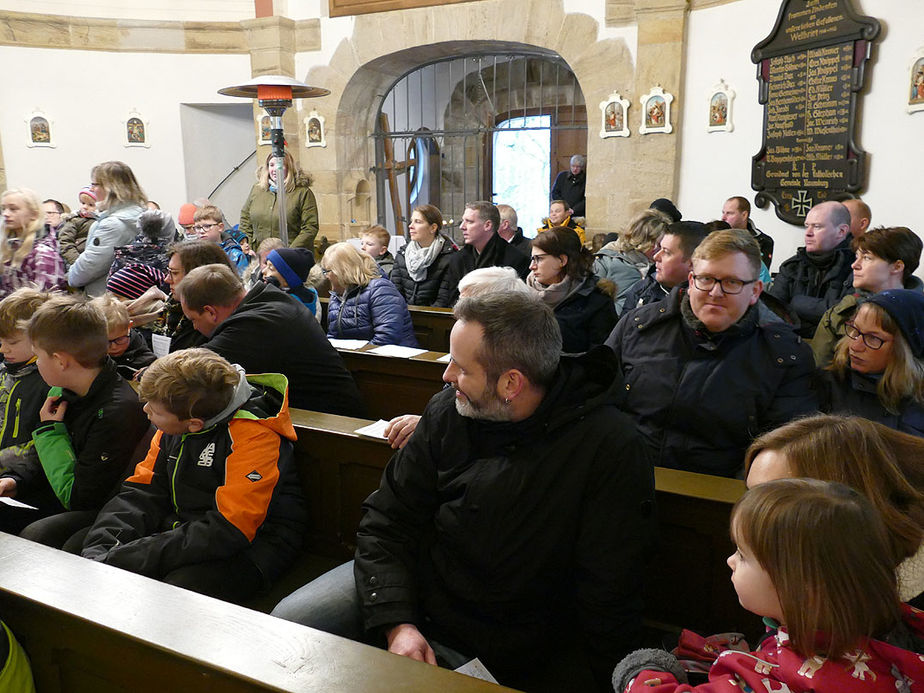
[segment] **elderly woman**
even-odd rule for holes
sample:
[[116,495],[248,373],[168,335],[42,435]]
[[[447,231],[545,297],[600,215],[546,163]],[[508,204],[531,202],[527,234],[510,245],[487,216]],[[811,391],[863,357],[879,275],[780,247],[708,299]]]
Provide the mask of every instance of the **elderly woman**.
[[451,239],[441,233],[443,222],[440,210],[432,205],[426,204],[417,207],[413,210],[409,226],[410,240],[397,254],[390,278],[409,305],[430,306],[436,301],[441,281],[457,248]]
[[105,293],[107,280],[117,247],[129,244],[138,234],[137,220],[146,207],[147,197],[127,164],[119,161],[108,161],[95,166],[91,171],[91,188],[97,196],[98,219],[89,230],[85,248],[76,261],[68,270],[67,279],[70,286],[84,288],[88,296],[95,297]]
[[660,239],[666,232],[671,220],[666,214],[654,209],[647,209],[633,218],[618,239],[603,246],[596,254],[593,266],[594,274],[600,279],[612,282],[616,285],[615,304],[617,312],[621,313],[627,292],[637,282],[647,276],[655,254],[659,249]]
[[924,471],[920,463],[924,458],[924,440],[894,430],[860,417],[819,415],[794,421],[756,438],[746,453],[745,466],[748,487],[780,478],[806,477],[843,483],[863,493],[880,512],[889,531],[891,548],[897,568],[900,595],[905,601],[924,593]]
[[7,190],[0,195],[0,208],[2,212],[2,222],[0,226],[0,299],[23,286],[34,286],[45,291],[64,288],[64,262],[58,251],[54,230],[43,238],[39,238],[45,224],[41,203],[36,193],[29,189],[22,188]]
[[418,346],[406,301],[389,279],[382,276],[373,258],[367,254],[361,252],[348,242],[340,242],[329,247],[322,258],[321,271],[330,282],[331,292],[328,313],[328,337],[342,339],[364,339],[376,345]]
[[593,257],[589,251],[582,246],[576,233],[567,227],[555,227],[540,234],[533,240],[530,270],[526,283],[540,299],[552,307],[562,333],[563,351],[567,353],[585,352],[592,347],[603,343],[616,323],[616,313],[612,298],[598,287],[598,281],[591,271]]
[[924,437],[924,293],[905,289],[883,291],[872,296],[860,306],[853,319],[845,324],[846,336],[838,343],[832,364],[823,374],[820,386],[821,411],[862,416],[907,433]]
[[[288,241],[291,247],[303,247],[313,251],[315,238],[318,232],[318,215],[315,197],[309,186],[312,182],[310,176],[299,169],[292,155],[286,150],[283,163]],[[276,160],[271,153],[257,172],[258,183],[253,186],[240,214],[239,230],[247,236],[250,247],[258,247],[261,241],[268,237],[279,236],[279,213],[276,206],[277,195]]]

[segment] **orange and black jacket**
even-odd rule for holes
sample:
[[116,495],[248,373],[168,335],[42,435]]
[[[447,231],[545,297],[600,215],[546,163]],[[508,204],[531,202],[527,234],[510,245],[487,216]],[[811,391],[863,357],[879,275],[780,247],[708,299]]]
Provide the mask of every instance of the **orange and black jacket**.
[[82,555],[157,579],[184,565],[228,558],[245,551],[269,583],[288,567],[301,550],[308,513],[294,466],[292,442],[296,437],[288,409],[285,376],[270,374],[244,377],[227,412],[198,432],[174,435],[155,434],[148,455],[100,513],[85,542]]

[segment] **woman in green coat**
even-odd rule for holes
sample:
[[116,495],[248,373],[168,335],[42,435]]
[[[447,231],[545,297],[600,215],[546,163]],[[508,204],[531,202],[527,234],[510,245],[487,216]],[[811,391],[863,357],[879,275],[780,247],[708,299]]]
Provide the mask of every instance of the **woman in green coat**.
[[[304,247],[314,252],[314,240],[318,232],[318,217],[316,200],[309,186],[311,182],[310,176],[299,169],[291,154],[287,150],[284,160],[287,228],[289,245],[293,247]],[[241,211],[239,228],[247,237],[252,247],[257,247],[264,238],[279,236],[275,162],[271,153],[258,171],[258,183],[254,185]]]

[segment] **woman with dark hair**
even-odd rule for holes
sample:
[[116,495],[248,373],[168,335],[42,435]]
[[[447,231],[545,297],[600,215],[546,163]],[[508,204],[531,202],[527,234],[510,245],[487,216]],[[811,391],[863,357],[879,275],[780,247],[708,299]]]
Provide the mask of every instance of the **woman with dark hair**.
[[414,208],[409,225],[410,241],[398,251],[390,277],[409,305],[430,306],[436,301],[440,285],[453,253],[458,249],[450,238],[442,234],[443,220],[440,210],[433,205],[425,204]]
[[567,227],[554,227],[533,238],[529,274],[525,282],[535,294],[552,308],[562,333],[563,352],[570,353],[584,352],[605,341],[615,324],[617,319],[613,298],[602,291],[592,271],[593,255],[583,247],[577,234]]
[[805,477],[842,483],[863,493],[883,517],[889,536],[889,546],[896,567],[900,596],[905,602],[924,592],[924,471],[921,464],[924,454],[924,440],[857,416],[818,415],[797,420],[757,437],[745,454],[745,475],[748,488],[780,478]]
[[[315,196],[309,187],[312,181],[310,176],[299,168],[292,155],[286,150],[283,165],[286,200],[286,216],[289,247],[305,247],[314,253],[314,240],[318,232],[318,214]],[[276,205],[277,195],[276,162],[271,152],[264,163],[257,171],[257,182],[253,187],[240,213],[239,230],[245,234],[251,247],[258,247],[261,241],[268,237],[279,236],[279,213]]]
[[914,290],[897,289],[883,291],[870,297],[845,326],[846,335],[838,342],[832,364],[822,375],[819,396],[822,411],[830,413],[853,414],[871,419],[897,430],[924,437],[924,294]]
[[137,219],[145,209],[147,198],[129,166],[121,161],[102,162],[92,169],[90,186],[97,198],[98,218],[88,232],[85,248],[68,271],[67,279],[70,286],[84,288],[89,297],[101,296],[106,290],[106,283],[114,257],[116,247],[129,244],[138,233]]

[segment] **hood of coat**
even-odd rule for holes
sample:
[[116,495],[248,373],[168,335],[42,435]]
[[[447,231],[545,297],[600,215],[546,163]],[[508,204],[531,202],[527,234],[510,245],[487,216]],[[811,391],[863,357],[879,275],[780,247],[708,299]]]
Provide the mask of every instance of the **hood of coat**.
[[230,418],[250,420],[266,426],[281,436],[294,441],[296,436],[288,408],[288,381],[284,375],[272,373],[247,376],[241,366],[234,364],[239,376],[239,380],[228,406],[221,412],[204,423],[204,428],[208,428]]

